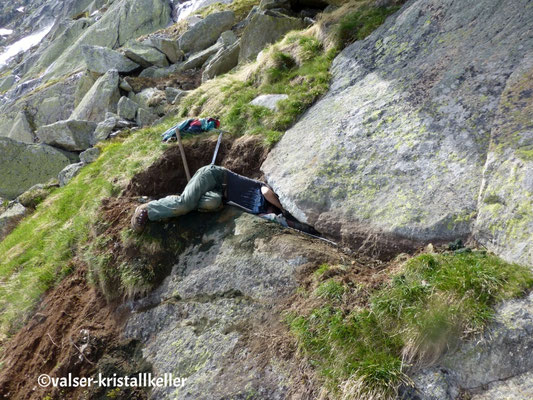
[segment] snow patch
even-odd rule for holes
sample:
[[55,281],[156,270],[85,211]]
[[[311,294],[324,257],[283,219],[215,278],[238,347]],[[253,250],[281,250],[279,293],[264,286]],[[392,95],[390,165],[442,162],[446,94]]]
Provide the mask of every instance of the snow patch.
[[25,7],[20,7],[15,10],[17,11],[23,13],[25,9]]
[[13,32],[14,31],[10,29],[0,28],[0,36],[8,36],[12,34]]
[[13,57],[22,52],[26,51],[32,47],[40,43],[43,38],[49,33],[53,25],[49,25],[49,26],[41,30],[31,34],[21,39],[7,47],[5,51],[0,54],[0,66],[4,65]]

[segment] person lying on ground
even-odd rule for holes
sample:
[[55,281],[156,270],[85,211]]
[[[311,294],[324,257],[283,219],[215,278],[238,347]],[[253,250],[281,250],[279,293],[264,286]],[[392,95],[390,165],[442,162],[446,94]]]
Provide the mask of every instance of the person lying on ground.
[[213,165],[209,165],[200,168],[189,181],[181,195],[171,195],[158,200],[151,201],[136,208],[131,220],[131,228],[138,232],[142,232],[148,221],[158,221],[169,218],[184,215],[194,210],[205,212],[212,212],[220,210],[224,203],[236,206],[248,212],[279,223],[286,227],[291,227],[312,234],[318,234],[313,228],[296,220],[288,212],[284,210],[277,196],[269,186],[262,182],[242,176],[223,167]]

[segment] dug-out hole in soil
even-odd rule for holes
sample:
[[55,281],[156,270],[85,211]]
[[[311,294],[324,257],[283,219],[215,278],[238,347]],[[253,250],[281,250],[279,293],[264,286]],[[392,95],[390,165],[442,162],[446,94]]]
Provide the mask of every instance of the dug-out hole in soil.
[[[171,195],[180,194],[186,186],[187,180],[178,144],[171,146],[164,152],[163,156],[146,170],[135,175],[124,192],[124,196],[132,197],[139,196],[146,196],[154,198],[159,198]],[[258,136],[247,136],[236,138],[226,135],[222,139],[215,163],[239,174],[255,179],[262,179],[260,167],[267,155],[269,150],[264,144],[262,138]],[[206,138],[193,138],[183,142],[186,158],[191,176],[200,168],[211,163],[217,141],[218,136],[210,136]]]

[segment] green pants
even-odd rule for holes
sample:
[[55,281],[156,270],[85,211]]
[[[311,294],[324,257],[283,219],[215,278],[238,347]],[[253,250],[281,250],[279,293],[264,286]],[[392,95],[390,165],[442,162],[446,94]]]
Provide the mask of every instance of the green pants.
[[218,210],[222,205],[222,198],[223,184],[225,180],[226,169],[215,165],[209,165],[201,168],[197,171],[188,183],[181,195],[176,195],[168,196],[158,200],[149,202],[147,210],[149,220],[156,221],[171,217],[174,217],[186,214],[191,211],[195,210],[208,212]]

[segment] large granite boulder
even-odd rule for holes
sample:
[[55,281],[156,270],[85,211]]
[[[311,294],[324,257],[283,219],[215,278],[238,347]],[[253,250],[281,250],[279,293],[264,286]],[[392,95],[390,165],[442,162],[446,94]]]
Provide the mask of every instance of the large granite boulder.
[[180,64],[180,69],[184,70],[197,68],[203,65],[209,58],[213,56],[219,51],[224,48],[221,42],[217,42],[206,49],[199,52],[191,55],[184,63]]
[[184,55],[182,50],[180,50],[177,41],[169,38],[158,36],[153,36],[146,40],[144,43],[148,44],[157,49],[165,55],[171,63],[176,63],[182,59]]
[[71,163],[72,156],[66,153],[44,144],[27,144],[15,141],[8,138],[0,137],[0,168],[0,197],[4,197],[8,199],[12,199],[24,192],[32,186],[39,183],[45,182],[54,177],[67,165]]
[[[434,367],[420,371],[413,376],[415,387],[406,390],[403,400],[456,400],[460,393],[469,393],[472,399],[480,400],[519,399],[530,399],[533,394],[533,387],[531,379],[533,372],[533,360],[531,356],[533,349],[533,292],[527,298],[510,301],[498,307],[495,320],[481,338],[465,343],[457,350],[447,355]],[[497,396],[503,392],[505,396]]]
[[105,120],[105,112],[116,112],[117,108],[117,104],[120,98],[119,86],[119,75],[117,70],[110,70],[97,80],[72,113],[69,119],[86,120],[99,122]]
[[178,42],[180,49],[186,53],[200,51],[210,46],[216,42],[222,32],[226,31],[231,28],[235,21],[235,14],[231,11],[225,11],[221,12],[213,13],[194,25],[179,37]]
[[303,29],[306,25],[302,19],[281,15],[268,15],[260,11],[253,16],[243,32],[241,39],[239,62],[244,62],[254,60],[260,51],[264,49],[266,45],[273,43],[280,39],[283,35],[292,30]]
[[23,218],[27,211],[26,207],[16,202],[12,202],[4,212],[0,212],[0,240],[2,240],[9,232],[17,224],[19,220]]
[[26,114],[24,111],[20,111],[16,117],[13,123],[12,127],[7,136],[12,139],[26,143],[33,143],[35,136]]
[[82,162],[78,162],[80,163],[76,163],[68,165],[62,170],[59,172],[58,176],[59,186],[62,187],[69,183],[80,171],[81,169],[85,164]]
[[202,74],[202,82],[204,82],[215,77],[225,73],[237,66],[239,60],[240,46],[240,42],[238,41],[225,48],[221,49],[208,61],[204,67],[204,70]]
[[125,96],[124,96],[119,99],[117,109],[117,113],[119,117],[124,118],[128,120],[135,120],[137,110],[139,106],[137,103]]
[[154,47],[143,43],[138,42],[134,40],[129,40],[126,44],[122,49],[126,57],[134,61],[140,65],[145,68],[152,66],[164,67],[168,67],[169,65],[166,55]]
[[86,66],[89,71],[95,72],[100,74],[104,74],[113,68],[119,72],[126,73],[134,70],[139,67],[139,64],[119,53],[109,48],[98,46],[82,45],[82,54],[85,60]]
[[69,151],[80,151],[88,149],[91,145],[93,135],[97,125],[96,122],[81,120],[71,120],[60,121],[53,124],[44,126],[38,129],[37,136],[41,142]]
[[333,62],[331,89],[283,137],[262,166],[267,178],[291,213],[323,233],[342,238],[354,248],[360,243],[379,240],[393,247],[417,245],[421,242],[449,240],[474,233],[479,241],[508,260],[533,264],[532,160],[533,126],[530,116],[533,102],[533,65],[531,61],[533,42],[529,29],[533,16],[533,9],[527,0],[504,2],[493,0],[420,0],[409,2],[370,36],[346,48]]

